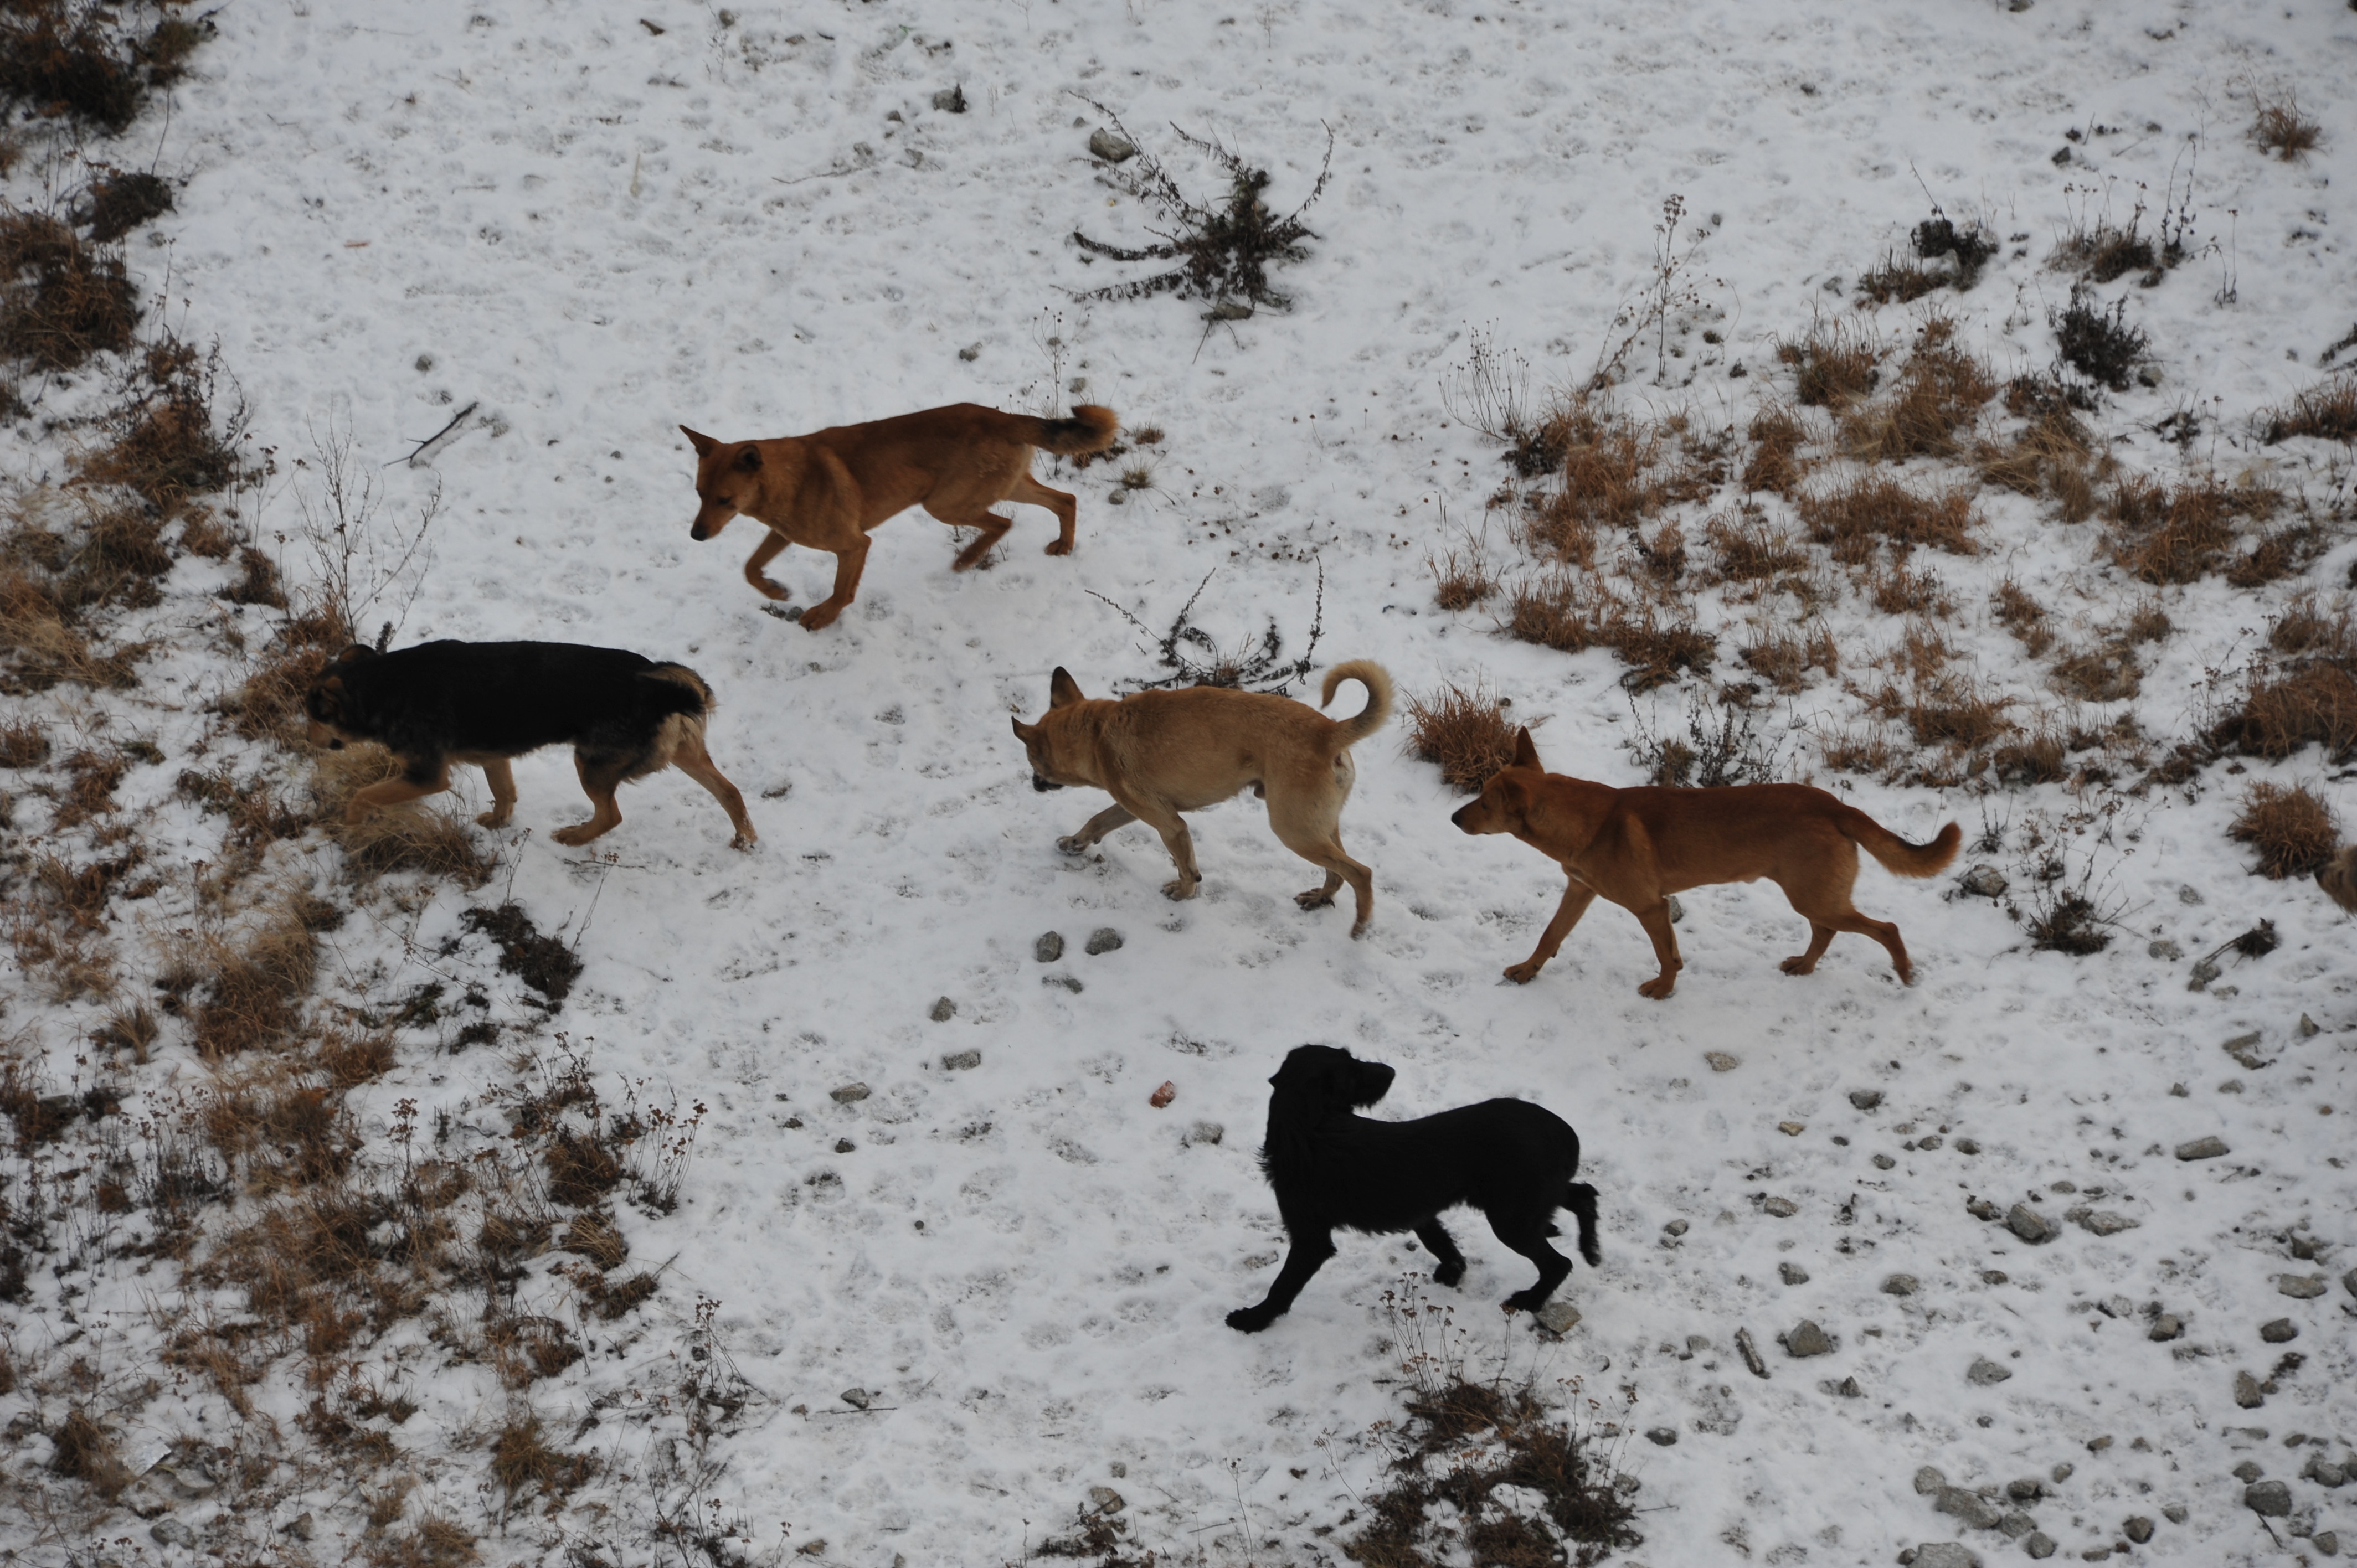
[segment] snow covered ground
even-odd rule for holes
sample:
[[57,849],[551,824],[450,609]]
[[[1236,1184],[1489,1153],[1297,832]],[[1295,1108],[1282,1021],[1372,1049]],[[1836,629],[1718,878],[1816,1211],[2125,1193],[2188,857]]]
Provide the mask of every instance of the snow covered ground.
[[[1094,695],[1160,672],[1112,606],[1159,629],[1209,571],[1200,618],[1240,642],[1272,618],[1301,648],[1324,572],[1318,663],[1382,660],[1407,693],[1484,676],[1552,768],[1638,782],[1620,668],[1602,650],[1566,657],[1435,608],[1426,553],[1506,476],[1443,400],[1477,329],[1529,356],[1535,385],[1582,381],[1618,336],[1663,201],[1700,235],[1692,324],[1725,339],[1661,363],[1649,345],[1618,396],[1738,431],[1781,374],[1773,343],[1849,294],[1936,201],[2009,242],[1977,290],[1939,301],[2005,374],[2043,368],[2068,284],[2044,259],[2090,209],[2158,209],[2173,172],[2217,247],[2130,297],[2160,383],[2095,416],[2121,461],[2160,472],[2214,463],[2346,508],[2345,449],[2244,439],[2248,415],[2316,381],[2319,350],[2349,329],[2357,267],[2339,199],[2357,142],[2357,14],[2347,7],[1479,1],[1217,6],[1156,1],[740,5],[675,0],[225,7],[178,93],[160,166],[188,181],[157,244],[134,249],[147,288],[219,339],[282,487],[261,529],[285,528],[313,472],[292,460],[332,430],[379,471],[388,516],[446,503],[422,591],[399,630],[423,638],[549,638],[628,647],[691,662],[717,688],[715,758],[752,799],[757,851],[675,774],[624,796],[625,825],[592,853],[550,843],[582,811],[567,758],[520,762],[511,896],[571,938],[587,972],[560,1020],[596,1069],[708,1107],[677,1214],[624,1216],[639,1253],[669,1259],[663,1322],[535,1398],[569,1429],[673,1355],[690,1297],[759,1395],[716,1493],[764,1542],[823,1541],[827,1563],[1013,1562],[1098,1487],[1126,1498],[1137,1541],[1222,1561],[1335,1557],[1382,1457],[1353,1439],[1398,1413],[1383,1300],[1429,1260],[1394,1239],[1349,1239],[1289,1316],[1247,1340],[1222,1316],[1258,1297],[1283,1250],[1254,1156],[1266,1086],[1285,1049],[1327,1041],[1394,1065],[1385,1114],[1418,1114],[1495,1094],[1543,1101],[1577,1126],[1603,1200],[1605,1261],[1561,1295],[1585,1318],[1559,1343],[1493,1313],[1525,1266],[1467,1226],[1458,1319],[1477,1356],[1580,1380],[1637,1442],[1643,1546],[1626,1561],[1884,1563],[1920,1541],[1964,1540],[1992,1562],[2025,1550],[1918,1494],[1919,1466],[1967,1488],[2030,1476],[2050,1494],[2026,1506],[2066,1557],[2124,1541],[2124,1520],[2158,1524],[2133,1562],[2227,1563],[2325,1555],[2311,1530],[2357,1546],[2357,1492],[2296,1478],[2355,1441],[2357,974],[2348,921],[2309,885],[2249,875],[2224,829],[2235,790],[2207,782],[2086,800],[1843,780],[1857,803],[1909,838],[2012,827],[2003,851],[1967,853],[2018,878],[2034,822],[2122,909],[2107,951],[2080,960],[2031,950],[1993,901],[1867,869],[1859,906],[1904,930],[1920,972],[1911,990],[1857,937],[1817,973],[1776,971],[1804,938],[1772,887],[1686,895],[1676,996],[1644,1002],[1635,920],[1599,904],[1533,984],[1506,983],[1561,890],[1560,875],[1504,838],[1468,840],[1398,724],[1361,748],[1344,842],[1375,869],[1374,928],[1291,903],[1310,877],[1246,800],[1203,813],[1201,897],[1173,904],[1166,856],[1141,827],[1067,858],[1053,842],[1102,803],[1034,792],[1006,719],[1043,706],[1060,663]],[[1152,488],[1114,503],[1115,464],[1048,481],[1079,491],[1079,551],[1020,511],[992,570],[953,575],[952,541],[920,513],[877,535],[859,602],[817,634],[765,614],[737,573],[756,529],[689,539],[692,456],[676,426],[773,435],[962,400],[1038,410],[1088,400],[1158,427]],[[1292,310],[1206,328],[1200,303],[1076,301],[1146,269],[1079,252],[1073,230],[1141,243],[1149,216],[1086,156],[1110,105],[1177,177],[1211,193],[1171,123],[1265,163],[1280,211],[1306,196],[1334,136],[1308,261],[1280,271]],[[2338,544],[2299,579],[2246,593],[2214,579],[2164,590],[2176,627],[2137,704],[2149,732],[2190,733],[2209,671],[2240,664],[2269,607],[2331,590],[2352,553]],[[2137,591],[2074,532],[1995,492],[1981,562],[1939,564],[1953,585],[2010,573],[2092,625]],[[368,1093],[495,1127],[494,1053],[435,1054],[429,1042]],[[357,922],[334,940],[391,993],[460,929],[447,892],[404,938]],[[2250,90],[2291,88],[2324,128],[2306,161],[2267,159],[2245,136]],[[507,1399],[477,1369],[421,1370],[417,1397],[463,1425]],[[2190,992],[2185,962],[2270,917],[2284,945]],[[1807,772],[1810,722],[1857,711],[1830,683],[1770,718]],[[596,1541],[594,1520],[519,1520],[485,1553],[526,1558],[558,1530]],[[2308,781],[2357,820],[2357,791],[2313,754],[2253,775]],[[2263,1521],[2233,1470],[2292,1482],[2295,1514]],[[1979,606],[1957,633],[1993,669],[2019,658]],[[2058,1233],[2040,1245],[1966,1210],[2026,1204]],[[804,606],[833,564],[801,550],[771,568]],[[1888,642],[1889,626],[1855,603],[1833,615],[1846,640]],[[2149,427],[2181,403],[2209,431],[2190,452]],[[1835,1341],[1797,1360],[1775,1343],[1804,1318]],[[202,1079],[167,1044],[151,1091]],[[7,437],[20,469],[55,466],[26,427]],[[425,467],[398,460],[470,403]],[[1650,723],[1682,722],[1675,689],[1636,700]],[[191,620],[217,569],[180,568]],[[1748,1326],[1772,1375],[1748,1373],[1733,1347]]]

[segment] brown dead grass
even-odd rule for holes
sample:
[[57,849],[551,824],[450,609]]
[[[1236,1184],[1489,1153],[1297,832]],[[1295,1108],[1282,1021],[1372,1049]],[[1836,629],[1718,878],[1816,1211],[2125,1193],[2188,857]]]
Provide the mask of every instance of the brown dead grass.
[[359,789],[398,776],[399,762],[381,746],[363,744],[316,754],[312,789],[314,820],[322,823],[345,854],[347,877],[355,882],[368,882],[392,873],[414,873],[453,880],[468,888],[482,886],[498,863],[479,848],[468,819],[451,811],[420,801],[378,811],[359,824],[345,824],[342,813]]
[[2287,757],[2311,743],[2321,746],[2337,765],[2357,755],[2357,625],[2347,607],[2328,614],[2308,597],[2289,605],[2270,628],[2269,646],[2277,658],[2255,664],[2246,676],[2243,694],[2210,731],[2210,742],[2221,749],[2268,758]]
[[1468,533],[1460,543],[1449,546],[1437,558],[1427,554],[1426,564],[1435,579],[1437,604],[1445,610],[1458,611],[1472,608],[1489,599],[1499,587],[1499,576],[1489,562],[1481,540]]
[[301,705],[305,693],[329,660],[353,641],[350,626],[330,608],[308,608],[282,621],[258,663],[236,691],[224,696],[217,706],[231,718],[237,733],[246,739],[271,739],[290,749],[300,742],[307,727]]
[[1975,554],[1978,547],[1972,534],[1979,521],[1969,491],[1960,488],[1927,494],[1883,474],[1859,476],[1821,492],[1804,492],[1796,498],[1796,507],[1813,541],[1828,546],[1835,559],[1846,565],[1863,565],[1874,557],[1878,544],[1887,544],[1900,557],[1921,544],[1962,555]]
[[[2190,479],[2174,488],[2158,478],[2135,474],[2117,482],[2104,501],[2110,530],[2108,547],[2114,561],[2143,581],[2157,585],[2182,585],[2229,568],[2229,553],[2245,533],[2254,532],[2284,505],[2281,492],[2252,482],[2230,485],[2212,475]],[[2244,563],[2258,560],[2256,550]],[[2287,558],[2293,546],[2282,546]]]
[[1784,529],[1770,521],[1760,509],[1745,506],[1733,514],[1714,514],[1705,524],[1705,537],[1712,548],[1717,574],[1722,582],[1762,586],[1788,575],[1805,572],[1811,562],[1805,548]]
[[1903,561],[1880,562],[1865,575],[1864,585],[1873,605],[1884,614],[1944,619],[1953,616],[1953,607],[1938,575],[1915,570]]
[[1781,403],[1770,403],[1756,413],[1746,431],[1755,448],[1744,469],[1741,481],[1748,491],[1770,491],[1790,497],[1806,473],[1806,462],[1800,453],[1807,435],[1806,428],[1793,410]]
[[72,371],[96,352],[120,352],[130,346],[139,316],[135,289],[120,257],[108,249],[89,245],[62,218],[0,205],[0,360],[20,360],[49,372]]
[[16,723],[0,726],[0,768],[21,769],[37,767],[46,762],[51,754],[51,744],[46,731],[37,723]]
[[2131,646],[2115,640],[2087,647],[2066,649],[2054,662],[2051,679],[2056,689],[2082,702],[2106,703],[2134,698],[2140,691],[2142,668]]
[[2300,392],[2286,405],[2263,412],[2259,417],[2262,441],[2273,445],[2298,436],[2337,441],[2346,445],[2357,442],[2357,376],[2344,374]]
[[2262,780],[2252,784],[2244,795],[2240,810],[2229,830],[2230,838],[2252,844],[2259,853],[2259,871],[2273,879],[2309,875],[2326,867],[2339,845],[2338,822],[2327,803],[2304,786],[2281,786]]
[[194,1043],[206,1057],[216,1059],[277,1043],[296,1027],[317,975],[317,940],[303,908],[289,899],[272,909],[241,941],[214,937],[197,939],[194,960],[206,977],[191,1016]]
[[2056,636],[2047,622],[2047,611],[2010,575],[2001,582],[1992,596],[1992,615],[2012,633],[2031,658],[2041,658],[2053,645]]
[[1505,703],[1491,693],[1478,676],[1470,686],[1447,683],[1428,697],[1412,696],[1407,705],[1409,751],[1419,758],[1439,765],[1445,783],[1462,793],[1477,792],[1489,778],[1512,761],[1516,727],[1505,714]]
[[2293,91],[2287,88],[2258,97],[2256,114],[2249,134],[2262,149],[2275,154],[2280,161],[2292,161],[2315,149],[2320,141],[2320,125],[2301,109]]
[[109,414],[103,427],[111,438],[104,445],[79,455],[75,465],[86,482],[121,486],[142,497],[160,518],[174,515],[194,497],[225,489],[238,478],[236,442],[244,424],[242,403],[231,406],[227,434],[216,428],[214,406],[221,380],[218,351],[207,357],[167,332],[145,347],[129,400]]
[[1808,685],[1807,671],[1819,668],[1828,679],[1839,674],[1839,650],[1829,629],[1820,624],[1804,633],[1779,621],[1756,628],[1753,639],[1737,650],[1741,663],[1786,694],[1797,693]]
[[1902,462],[1912,457],[1950,457],[1962,452],[1982,408],[1996,395],[1996,387],[1984,362],[1955,346],[1953,322],[1937,316],[1925,324],[1900,371],[1895,391],[1887,398],[1851,403],[1841,422],[1842,446],[1848,456],[1864,462]]
[[1776,350],[1779,360],[1795,368],[1797,398],[1803,406],[1823,406],[1840,413],[1868,395],[1880,381],[1879,363],[1886,350],[1870,330],[1847,321],[1820,321],[1804,337],[1779,341]]

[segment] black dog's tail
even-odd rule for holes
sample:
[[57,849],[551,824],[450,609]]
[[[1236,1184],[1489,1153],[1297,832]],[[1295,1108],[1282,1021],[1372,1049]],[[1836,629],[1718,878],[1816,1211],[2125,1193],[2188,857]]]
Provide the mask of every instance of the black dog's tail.
[[1598,1237],[1598,1192],[1590,1184],[1573,1182],[1568,1184],[1562,1205],[1575,1215],[1578,1228],[1578,1248],[1580,1254],[1591,1267],[1600,1265],[1600,1251]]

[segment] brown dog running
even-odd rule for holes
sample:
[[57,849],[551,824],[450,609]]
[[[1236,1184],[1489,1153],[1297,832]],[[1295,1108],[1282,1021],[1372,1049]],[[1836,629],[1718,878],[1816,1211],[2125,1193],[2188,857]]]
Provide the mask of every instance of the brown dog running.
[[1962,834],[1952,822],[1928,845],[1905,842],[1825,790],[1797,784],[1759,784],[1714,789],[1617,788],[1544,772],[1527,728],[1518,731],[1513,762],[1487,780],[1480,798],[1451,818],[1468,834],[1509,832],[1559,862],[1567,875],[1566,891],[1531,957],[1503,972],[1519,984],[1534,979],[1598,895],[1629,909],[1641,922],[1654,947],[1661,972],[1638,988],[1646,998],[1667,999],[1683,965],[1666,905],[1668,895],[1700,886],[1770,878],[1812,926],[1812,940],[1806,952],[1782,961],[1784,973],[1809,974],[1839,930],[1868,935],[1888,950],[1901,983],[1911,983],[1912,967],[1897,926],[1861,916],[1851,901],[1861,846],[1896,875],[1929,878],[1951,864]]
[[988,508],[1003,499],[1040,506],[1057,513],[1060,533],[1045,553],[1060,556],[1073,549],[1077,513],[1075,496],[1038,484],[1028,471],[1034,447],[1067,456],[1092,455],[1112,446],[1119,424],[1112,409],[1078,404],[1070,419],[1045,419],[962,403],[864,424],[834,427],[800,436],[725,443],[681,425],[699,457],[695,484],[700,502],[690,533],[698,542],[717,536],[739,512],[763,523],[770,532],[743,568],[747,582],[773,602],[789,596],[763,570],[790,543],[834,553],[837,566],[832,595],[800,618],[805,630],[830,625],[854,600],[875,527],[917,504],[946,524],[980,529],[981,536],[956,555],[953,571],[975,566],[1013,524]]
[[1329,670],[1320,693],[1323,707],[1344,680],[1359,680],[1370,693],[1364,709],[1351,720],[1331,721],[1302,703],[1280,695],[1215,687],[1135,693],[1119,700],[1086,699],[1065,669],[1052,672],[1050,708],[1035,725],[1013,720],[1014,733],[1024,744],[1039,791],[1076,785],[1104,789],[1116,802],[1057,843],[1067,854],[1081,854],[1118,827],[1141,820],[1158,832],[1179,873],[1163,890],[1173,900],[1192,897],[1200,879],[1183,811],[1208,807],[1250,788],[1267,802],[1271,828],[1286,847],[1328,873],[1322,886],[1296,896],[1303,909],[1328,906],[1346,880],[1355,894],[1354,938],[1366,930],[1373,904],[1371,871],[1343,851],[1338,820],[1356,778],[1349,747],[1375,732],[1390,715],[1394,692],[1388,673],[1371,660],[1351,660]]

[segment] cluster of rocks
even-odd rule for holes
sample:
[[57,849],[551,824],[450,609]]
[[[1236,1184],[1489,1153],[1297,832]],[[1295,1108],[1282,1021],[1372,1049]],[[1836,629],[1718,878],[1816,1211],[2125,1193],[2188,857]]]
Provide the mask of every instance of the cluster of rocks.
[[[1084,943],[1084,952],[1090,956],[1096,956],[1120,950],[1125,944],[1124,935],[1114,928],[1102,927],[1093,931]],[[1039,936],[1034,943],[1034,959],[1044,964],[1055,963],[1064,956],[1067,942],[1060,932],[1051,930]],[[1075,976],[1066,973],[1057,973],[1042,977],[1042,984],[1062,987],[1076,995],[1084,990],[1083,983]]]
[[[1917,1471],[1912,1483],[1917,1493],[1931,1498],[1933,1509],[1970,1529],[1990,1530],[2019,1542],[2026,1554],[2040,1561],[2058,1552],[2058,1543],[2042,1530],[2029,1509],[2050,1494],[2050,1484],[2058,1485],[2069,1477],[2073,1467],[2066,1463],[2055,1466],[2049,1479],[2029,1477],[1975,1489],[1951,1485],[1943,1471],[1927,1465]],[[1977,1568],[1979,1555],[1959,1542],[1931,1542],[1900,1553],[1899,1561],[1917,1568],[1942,1568],[1942,1564]],[[2156,1520],[2142,1515],[2130,1515],[2118,1526],[2122,1540],[2103,1552],[2082,1553],[2090,1557],[2149,1542],[2157,1531]],[[2180,1508],[2162,1510],[2172,1522],[2182,1523],[2185,1514]]]
[[[2244,1505],[2264,1520],[2284,1520],[2286,1532],[2297,1539],[2307,1539],[2319,1554],[2328,1557],[2338,1556],[2341,1543],[2336,1530],[2316,1529],[2316,1505],[2300,1508],[2290,1485],[2283,1480],[2267,1478],[2257,1461],[2246,1459],[2233,1468],[2233,1475],[2244,1484]],[[2333,1491],[2357,1478],[2357,1455],[2343,1443],[2340,1458],[2332,1458],[2333,1439],[2294,1434],[2285,1440],[2287,1447],[2310,1446],[2311,1452],[2298,1478]]]

